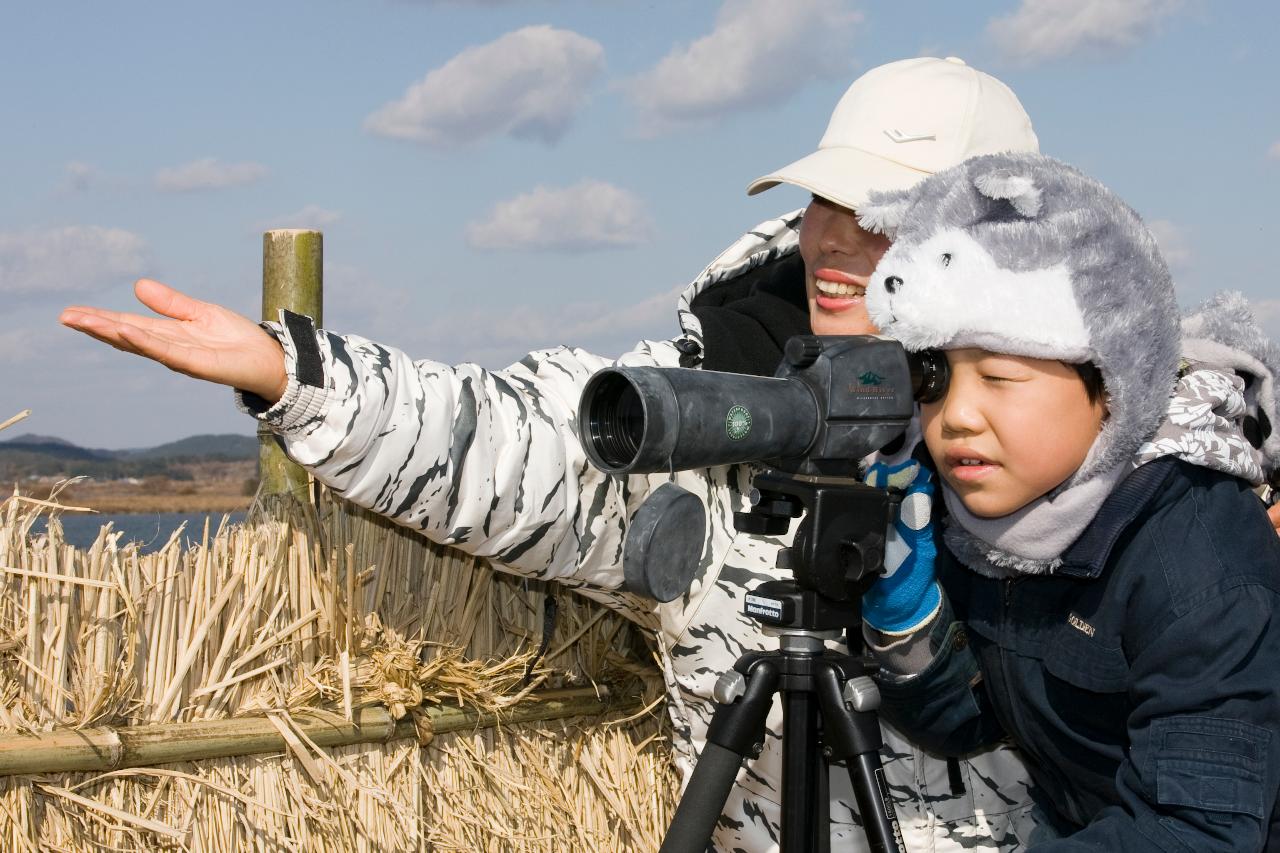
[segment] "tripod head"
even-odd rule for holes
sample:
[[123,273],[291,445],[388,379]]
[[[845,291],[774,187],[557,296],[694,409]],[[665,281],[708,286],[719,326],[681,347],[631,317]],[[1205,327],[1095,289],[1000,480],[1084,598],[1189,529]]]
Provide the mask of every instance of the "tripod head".
[[745,614],[772,626],[820,631],[855,627],[861,619],[856,604],[883,567],[885,539],[897,495],[848,478],[810,477],[768,470],[754,476],[751,511],[735,513],[735,529],[755,535],[780,535],[786,532],[792,518],[803,516],[791,546],[778,551],[777,567],[792,573],[794,580],[773,580],[759,585],[746,597]]

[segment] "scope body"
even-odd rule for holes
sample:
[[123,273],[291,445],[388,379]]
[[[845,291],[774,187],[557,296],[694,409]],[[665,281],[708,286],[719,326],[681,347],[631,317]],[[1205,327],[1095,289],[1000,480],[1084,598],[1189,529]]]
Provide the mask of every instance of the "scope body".
[[939,396],[946,385],[946,363],[939,353],[907,353],[897,341],[875,336],[798,336],[787,341],[784,360],[772,378],[682,368],[614,367],[599,371],[586,383],[579,408],[578,422],[580,438],[593,465],[610,474],[654,473],[753,461],[796,475],[852,477],[861,459],[901,435],[912,417],[915,400]]

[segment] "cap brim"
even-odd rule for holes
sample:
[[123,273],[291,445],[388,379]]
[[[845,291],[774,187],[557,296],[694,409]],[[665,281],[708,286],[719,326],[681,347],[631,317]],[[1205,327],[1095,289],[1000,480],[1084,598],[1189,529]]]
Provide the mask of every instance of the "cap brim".
[[773,173],[757,179],[748,186],[748,195],[754,195],[782,182],[801,187],[821,197],[855,210],[866,204],[871,193],[908,189],[931,174],[854,148],[842,147],[821,149]]

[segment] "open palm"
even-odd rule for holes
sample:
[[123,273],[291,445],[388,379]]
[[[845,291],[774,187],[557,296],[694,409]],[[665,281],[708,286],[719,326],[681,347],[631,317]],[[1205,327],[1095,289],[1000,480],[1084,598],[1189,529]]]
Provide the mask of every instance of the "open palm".
[[179,373],[252,392],[271,402],[278,400],[284,391],[287,380],[282,349],[278,343],[252,320],[216,304],[197,300],[156,281],[141,278],[135,285],[135,294],[139,301],[161,316],[152,317],[83,306],[68,306],[58,318],[63,325],[82,332],[119,349],[149,358]]

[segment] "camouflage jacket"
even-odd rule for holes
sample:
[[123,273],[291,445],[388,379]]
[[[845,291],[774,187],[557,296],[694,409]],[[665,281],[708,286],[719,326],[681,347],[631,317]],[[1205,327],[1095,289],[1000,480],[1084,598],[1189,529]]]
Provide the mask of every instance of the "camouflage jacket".
[[[266,411],[241,396],[238,404],[277,433],[287,453],[337,493],[433,539],[483,557],[517,575],[563,583],[654,631],[660,651],[675,733],[675,759],[687,781],[714,710],[712,687],[744,652],[778,647],[742,614],[745,592],[776,574],[775,555],[788,539],[749,536],[733,530],[732,512],[746,508],[752,470],[740,465],[665,475],[606,477],[589,464],[576,436],[575,417],[582,386],[595,371],[610,364],[678,366],[681,356],[704,342],[691,302],[702,291],[797,251],[799,211],[762,224],[734,243],[704,270],[679,298],[680,337],[643,343],[614,362],[568,346],[535,352],[503,371],[415,360],[395,349],[358,337],[314,329],[308,320],[292,315],[271,326],[285,351],[290,380],[284,398]],[[1003,744],[954,764],[922,752],[886,725],[883,761],[909,851],[1021,850],[1034,827],[1027,777],[1017,753]],[[655,604],[622,591],[622,547],[629,520],[653,489],[670,480],[703,499],[710,529],[697,578],[687,594],[667,604]],[[781,707],[775,702],[764,753],[741,771],[716,833],[717,850],[776,850],[781,772]],[[867,850],[846,771],[836,767],[830,778],[833,851]]]

